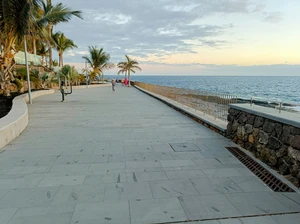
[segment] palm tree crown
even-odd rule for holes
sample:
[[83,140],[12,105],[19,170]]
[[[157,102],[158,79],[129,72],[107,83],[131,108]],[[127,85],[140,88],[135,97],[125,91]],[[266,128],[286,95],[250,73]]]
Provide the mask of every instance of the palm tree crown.
[[109,63],[110,57],[110,55],[105,52],[103,48],[98,49],[98,48],[93,46],[89,46],[89,52],[90,56],[83,56],[83,57],[93,70],[92,73],[93,73],[102,77],[102,81],[103,79],[103,71],[114,67],[114,64],[110,62]]
[[124,72],[127,73],[128,77],[128,81],[129,85],[127,86],[130,86],[130,73],[133,72],[131,73],[136,73],[135,69],[136,70],[141,70],[139,71],[143,70],[138,66],[140,64],[137,61],[133,60],[127,55],[125,55],[126,59],[126,61],[124,62],[119,62],[118,64],[118,68],[120,68],[119,72],[117,73],[119,74]]
[[66,38],[64,34],[59,32],[58,32],[53,35],[53,40],[55,45],[55,49],[58,51],[59,57],[59,66],[62,67],[63,65],[63,54],[66,50],[70,49],[77,48],[77,47],[71,39]]

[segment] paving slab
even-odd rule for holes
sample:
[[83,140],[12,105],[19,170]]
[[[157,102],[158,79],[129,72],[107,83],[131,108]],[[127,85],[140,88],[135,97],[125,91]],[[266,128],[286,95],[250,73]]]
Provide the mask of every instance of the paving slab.
[[199,195],[199,194],[193,185],[189,180],[165,180],[161,181],[149,181],[154,198],[176,197],[182,196]]
[[143,224],[158,223],[162,223],[171,222],[175,220],[178,221],[184,221],[188,219],[180,203],[177,198],[167,198],[165,199],[158,199],[136,200],[130,201],[131,221],[132,224]]
[[[127,88],[117,85],[116,92],[112,95],[110,87],[75,90],[64,103],[60,102],[60,94],[47,95],[34,100],[34,104],[29,106],[29,124],[25,131],[13,142],[3,149],[0,155],[0,224],[39,223],[86,223],[155,223],[192,221],[206,219],[212,219],[195,223],[227,223],[225,218],[238,217],[231,220],[233,224],[242,221],[244,215],[258,216],[279,213],[284,215],[273,218],[277,223],[289,223],[284,220],[298,220],[296,215],[288,217],[285,212],[299,212],[300,198],[299,193],[276,193],[271,191],[224,147],[235,145],[230,141],[162,103],[132,88]],[[245,221],[251,223],[253,219],[258,223],[268,219],[252,218]],[[176,145],[179,152],[175,152],[170,144]]]
[[240,211],[239,212],[224,195],[206,195],[202,196],[182,197],[179,198],[179,199],[189,219],[192,220],[210,219],[215,218],[237,217],[242,215]]
[[126,224],[130,224],[129,209],[129,205],[127,200],[123,202],[112,202],[90,203],[78,204],[75,209],[72,219],[70,223],[73,224],[83,223],[86,224],[121,224],[119,223]]

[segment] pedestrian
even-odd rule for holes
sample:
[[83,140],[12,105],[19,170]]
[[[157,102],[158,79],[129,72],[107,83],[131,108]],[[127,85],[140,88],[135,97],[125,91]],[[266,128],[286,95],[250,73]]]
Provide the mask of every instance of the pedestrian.
[[115,87],[116,83],[115,79],[112,79],[111,84],[112,82],[112,91],[115,92]]

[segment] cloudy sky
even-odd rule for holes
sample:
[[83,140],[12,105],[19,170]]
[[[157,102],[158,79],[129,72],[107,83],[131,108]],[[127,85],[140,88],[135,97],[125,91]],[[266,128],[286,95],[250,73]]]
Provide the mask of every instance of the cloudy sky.
[[[84,20],[74,18],[68,23],[58,25],[55,29],[63,32],[78,45],[77,49],[67,52],[64,57],[65,63],[75,64],[77,68],[85,66],[82,57],[87,54],[88,46],[103,47],[106,52],[110,53],[112,62],[116,63],[123,60],[125,53],[139,61],[144,71],[140,75],[162,74],[211,75],[300,75],[300,31],[299,27],[300,15],[300,0],[294,0],[147,0],[51,0],[55,3],[61,2],[75,10],[82,10]],[[107,73],[115,72],[114,70]]]

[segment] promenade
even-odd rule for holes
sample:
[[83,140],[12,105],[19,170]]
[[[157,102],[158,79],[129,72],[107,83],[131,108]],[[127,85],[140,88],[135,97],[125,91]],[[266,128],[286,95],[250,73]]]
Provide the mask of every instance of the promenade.
[[33,105],[29,105],[30,122],[27,128],[17,139],[0,151],[0,224],[100,224],[105,223],[118,224],[182,223],[199,224],[238,224],[242,223],[269,224],[297,224],[300,219],[300,195],[296,193],[275,193],[266,186],[225,149],[226,146],[235,146],[232,142],[215,133],[169,107],[132,87],[128,88],[117,85],[115,94],[107,87],[74,90],[73,94],[66,97],[66,102],[62,103],[60,93],[35,98]]

